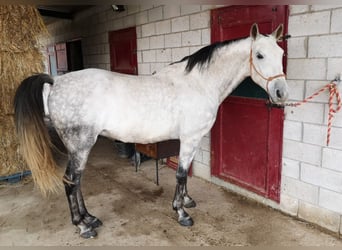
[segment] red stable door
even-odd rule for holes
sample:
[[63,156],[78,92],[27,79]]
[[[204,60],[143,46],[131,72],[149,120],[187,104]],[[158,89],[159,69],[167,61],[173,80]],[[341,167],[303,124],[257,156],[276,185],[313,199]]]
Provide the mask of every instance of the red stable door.
[[137,70],[137,46],[136,27],[124,29],[121,30],[109,32],[110,59],[111,63],[111,71],[127,74],[137,75],[138,71]]
[[[280,186],[284,114],[283,109],[267,106],[268,97],[266,92],[252,81],[251,78],[246,78],[239,86],[221,105],[219,109],[217,119],[211,132],[211,169],[212,175],[268,198],[280,202]],[[284,35],[287,30],[288,7],[283,5],[279,6],[274,5],[270,6],[261,5],[257,6],[234,6],[218,9],[211,11],[212,25],[212,42],[242,38],[250,35],[250,28],[253,23],[258,23],[260,33],[271,33],[282,22],[285,27]],[[286,41],[278,44],[284,48],[286,57]]]

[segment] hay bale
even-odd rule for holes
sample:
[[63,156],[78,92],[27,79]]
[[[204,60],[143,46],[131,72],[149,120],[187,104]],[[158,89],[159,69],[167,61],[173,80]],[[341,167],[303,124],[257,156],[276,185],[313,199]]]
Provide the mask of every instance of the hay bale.
[[19,147],[15,132],[13,117],[13,99],[15,91],[18,86],[23,79],[35,73],[42,72],[44,68],[43,61],[42,46],[39,41],[42,36],[47,35],[46,28],[40,15],[36,8],[32,6],[22,5],[0,5],[0,96],[1,100],[0,105],[0,176],[7,175],[23,171],[27,168],[19,154]]

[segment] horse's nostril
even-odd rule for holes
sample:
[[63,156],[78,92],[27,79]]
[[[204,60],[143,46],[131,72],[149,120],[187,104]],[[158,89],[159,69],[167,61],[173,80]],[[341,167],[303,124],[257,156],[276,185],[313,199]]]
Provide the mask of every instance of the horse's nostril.
[[276,96],[280,99],[283,97],[282,93],[278,88],[276,91]]

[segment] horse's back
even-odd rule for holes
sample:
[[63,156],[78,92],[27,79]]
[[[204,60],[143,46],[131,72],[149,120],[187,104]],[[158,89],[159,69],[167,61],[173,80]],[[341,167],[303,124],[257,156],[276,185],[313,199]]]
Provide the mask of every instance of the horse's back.
[[126,141],[156,141],[173,137],[177,137],[177,123],[179,111],[175,105],[177,94],[177,90],[173,84],[160,81],[158,78],[152,76],[146,77],[126,75],[98,69],[88,69],[69,73],[55,78],[55,84],[51,91],[49,99],[49,112],[56,126],[65,127],[72,127],[77,125],[91,126],[101,134]]

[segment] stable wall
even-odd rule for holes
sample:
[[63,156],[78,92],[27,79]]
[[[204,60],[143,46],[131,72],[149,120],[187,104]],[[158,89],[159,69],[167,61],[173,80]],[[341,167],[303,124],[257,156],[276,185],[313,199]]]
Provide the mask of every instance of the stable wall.
[[[342,162],[342,114],[336,114],[333,124],[330,147],[325,146],[327,126],[328,96],[325,92],[312,102],[296,108],[286,107],[285,112],[281,199],[280,204],[271,201],[211,176],[210,171],[210,134],[203,138],[200,148],[194,159],[193,168],[194,175],[205,179],[292,215],[317,224],[337,233],[341,230],[342,198]],[[137,26],[137,44],[138,74],[149,75],[170,63],[176,61],[210,43],[210,9],[220,7],[209,5],[204,6],[194,5],[187,6],[128,6],[123,13],[114,12],[110,6],[98,6],[81,13],[72,21],[60,21],[47,26],[52,36],[47,43],[51,44],[76,38],[82,38],[85,67],[92,67],[110,69],[108,31]],[[302,100],[334,78],[337,73],[342,72],[342,6],[309,5],[291,5],[290,10],[288,32],[292,37],[288,42],[288,54],[287,75],[290,88],[290,98],[294,101]]]

